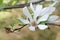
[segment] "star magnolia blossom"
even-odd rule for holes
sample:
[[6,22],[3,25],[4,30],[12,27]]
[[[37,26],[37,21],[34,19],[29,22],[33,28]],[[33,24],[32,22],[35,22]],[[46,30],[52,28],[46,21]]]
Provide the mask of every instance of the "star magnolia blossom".
[[[40,24],[42,23],[40,22],[47,21],[47,23],[49,23],[56,20],[58,17],[54,15],[55,16],[48,17],[53,13],[51,12],[55,11],[55,7],[51,6],[50,6],[43,8],[41,7],[43,6],[38,4],[35,9],[32,4],[31,2],[30,4],[30,8],[32,9],[33,13],[33,18],[32,16],[29,12],[27,8],[28,7],[24,7],[23,9],[24,15],[28,18],[29,18],[29,20],[27,19],[19,18],[20,20],[21,21],[25,24],[30,24],[29,30],[30,28],[31,31],[35,31],[36,26],[37,27],[41,30],[43,30],[47,28],[48,28],[48,26],[44,24]],[[52,6],[54,4],[53,2]],[[39,17],[38,19],[36,18]],[[55,18],[55,19],[54,20],[54,18]]]

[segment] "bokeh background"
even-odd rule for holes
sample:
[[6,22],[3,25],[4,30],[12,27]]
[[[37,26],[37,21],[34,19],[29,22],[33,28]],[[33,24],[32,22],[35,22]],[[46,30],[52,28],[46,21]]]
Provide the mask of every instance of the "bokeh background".
[[[24,27],[21,31],[16,31],[12,33],[6,33],[5,29],[3,28],[5,27],[9,27],[13,29],[18,28],[21,26],[18,24],[21,24],[17,18],[23,17],[23,8],[18,8],[14,9],[6,10],[2,11],[4,10],[0,11],[0,40],[60,40],[60,26],[52,25],[48,25],[50,29],[42,30],[37,29],[37,30],[33,32],[28,29],[28,25]],[[55,15],[59,16],[59,20],[60,18],[60,2],[55,5],[56,9],[53,13]],[[50,1],[45,1],[38,4],[41,4],[45,7],[50,5],[54,2]],[[22,0],[18,0],[20,1],[16,4],[22,4],[26,2],[28,3],[28,1]],[[7,4],[10,5],[12,4]],[[60,24],[60,23],[56,23],[59,24]],[[15,5],[15,4],[14,3],[14,5]]]

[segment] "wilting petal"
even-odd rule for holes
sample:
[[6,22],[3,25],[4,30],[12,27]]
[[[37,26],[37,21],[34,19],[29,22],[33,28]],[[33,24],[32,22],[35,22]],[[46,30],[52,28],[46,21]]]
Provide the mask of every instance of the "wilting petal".
[[29,30],[34,31],[35,31],[35,27],[33,26],[31,26],[30,25]]
[[49,15],[48,16],[47,14],[43,16],[38,19],[37,24],[38,24],[42,21],[46,21],[48,19]]
[[28,24],[29,22],[30,21],[20,18],[18,19],[24,23],[24,24]]
[[25,16],[27,16],[32,22],[32,17],[27,8],[28,7],[24,7],[23,10]]
[[50,14],[48,15],[52,14],[53,11],[55,11],[55,7],[44,7],[46,8],[42,8],[44,9],[42,10],[40,15],[43,16],[41,15]]
[[40,13],[42,9],[42,5],[37,5],[36,8],[34,15],[34,19],[35,19],[42,13]]
[[46,25],[38,25],[38,27],[40,30],[44,30],[45,29],[49,27]]
[[58,16],[54,15],[52,16],[50,16],[48,20],[48,23],[52,23],[58,19]]
[[30,4],[30,8],[31,8],[33,12],[35,12],[34,8],[31,2]]

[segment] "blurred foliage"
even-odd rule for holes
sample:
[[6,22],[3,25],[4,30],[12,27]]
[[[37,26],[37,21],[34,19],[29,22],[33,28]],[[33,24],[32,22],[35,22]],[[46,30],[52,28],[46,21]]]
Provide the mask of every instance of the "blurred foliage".
[[39,34],[42,39],[43,40],[55,40],[56,35],[51,29],[47,29],[42,31],[40,30],[38,34],[38,36]]
[[10,5],[17,5],[15,4],[19,3],[20,0],[9,0],[11,1],[7,4]]
[[3,19],[7,18],[8,15],[10,15],[10,12],[6,12],[2,11],[0,13],[0,20]]
[[29,34],[25,36],[24,39],[27,40],[34,40],[31,34]]
[[47,6],[51,5],[53,2],[54,1],[46,1],[41,4],[45,7],[46,6]]
[[60,1],[59,3],[57,3],[56,7],[60,12]]
[[17,5],[15,4],[19,3],[20,0],[0,0],[0,10],[1,10],[5,7],[11,5]]
[[25,3],[28,3],[28,0],[25,0]]

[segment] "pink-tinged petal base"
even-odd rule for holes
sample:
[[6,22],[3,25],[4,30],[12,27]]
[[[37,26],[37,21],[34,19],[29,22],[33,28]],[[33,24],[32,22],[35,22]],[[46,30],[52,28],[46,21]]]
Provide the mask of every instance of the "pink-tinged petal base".
[[29,30],[34,31],[35,31],[35,27],[33,26],[31,26],[30,25]]

